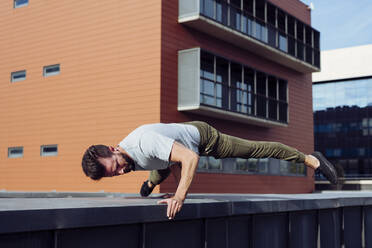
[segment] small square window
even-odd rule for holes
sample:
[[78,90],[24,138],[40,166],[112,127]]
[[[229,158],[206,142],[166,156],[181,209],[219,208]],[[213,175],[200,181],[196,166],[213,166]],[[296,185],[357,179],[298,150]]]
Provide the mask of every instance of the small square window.
[[60,73],[60,65],[58,64],[54,65],[45,66],[43,70],[43,76],[46,77],[50,76],[57,75]]
[[42,147],[41,145],[40,155],[43,156],[57,156],[58,154],[58,149],[57,145],[43,145]]
[[249,170],[248,169],[248,165],[247,161],[248,161],[247,159],[239,158],[237,158],[235,163],[236,165],[236,170],[245,171]]
[[23,157],[23,147],[9,147],[8,150],[8,158],[18,158]]
[[18,8],[27,6],[29,1],[30,0],[14,0],[14,8]]
[[222,168],[222,160],[218,159],[216,159],[213,157],[208,157],[208,169],[221,170]]
[[207,169],[208,163],[208,158],[204,156],[201,156],[199,160],[198,168],[201,169]]
[[15,82],[22,81],[26,79],[26,70],[21,70],[23,71],[12,72],[11,75],[11,82]]

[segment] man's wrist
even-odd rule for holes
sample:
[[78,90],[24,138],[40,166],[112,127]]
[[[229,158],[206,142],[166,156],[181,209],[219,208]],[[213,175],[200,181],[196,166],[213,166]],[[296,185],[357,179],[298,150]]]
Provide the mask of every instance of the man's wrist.
[[184,201],[186,197],[182,197],[176,194],[175,194],[173,198],[182,202],[184,202]]

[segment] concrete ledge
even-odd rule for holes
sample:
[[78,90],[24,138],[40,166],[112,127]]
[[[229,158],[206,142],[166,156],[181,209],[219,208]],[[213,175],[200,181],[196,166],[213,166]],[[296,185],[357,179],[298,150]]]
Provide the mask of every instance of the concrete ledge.
[[[33,231],[62,229],[142,223],[159,222],[168,222],[165,205],[158,205],[159,194],[149,198],[142,198],[136,194],[100,193],[30,193],[2,192],[0,196],[0,233],[28,232]],[[229,194],[190,194],[186,200],[182,210],[176,217],[176,221],[185,220],[259,214],[328,209],[356,206],[372,206],[372,193],[366,192],[357,192],[347,193],[308,194]]]
[[211,247],[216,248],[235,247],[270,248],[274,247],[279,248],[297,247],[306,248],[325,247],[329,248],[350,247],[372,247],[372,193],[364,192],[284,195],[278,194],[190,194],[182,210],[175,220],[167,220],[166,215],[166,206],[157,204],[160,194],[147,198],[142,198],[135,194],[103,193],[58,193],[54,192],[42,193],[1,192],[0,197],[0,240],[1,248],[21,247],[36,248],[63,248],[80,247],[99,248],[103,247],[150,248],[156,247],[169,248],[202,248]]

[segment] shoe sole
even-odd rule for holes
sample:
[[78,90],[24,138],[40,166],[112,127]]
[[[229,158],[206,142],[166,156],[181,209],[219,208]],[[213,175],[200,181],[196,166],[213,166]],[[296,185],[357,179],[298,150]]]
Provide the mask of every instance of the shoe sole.
[[319,169],[322,175],[324,175],[327,179],[329,181],[333,184],[335,185],[338,184],[338,179],[337,172],[334,166],[324,157],[322,153],[318,152],[314,152],[312,155],[318,159],[320,163]]

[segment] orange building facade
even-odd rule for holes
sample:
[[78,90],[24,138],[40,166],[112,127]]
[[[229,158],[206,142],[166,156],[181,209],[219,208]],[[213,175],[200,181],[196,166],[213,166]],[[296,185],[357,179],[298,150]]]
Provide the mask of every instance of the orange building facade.
[[[30,0],[26,5],[15,8],[14,1],[1,1],[0,6],[1,31],[0,48],[0,103],[0,190],[15,191],[96,191],[136,193],[149,172],[136,172],[95,182],[85,177],[81,168],[81,156],[90,144],[116,145],[132,130],[142,124],[160,122],[206,121],[225,133],[253,140],[279,141],[307,153],[313,151],[313,133],[311,72],[319,70],[317,44],[318,33],[310,27],[310,13],[306,6],[298,0],[274,1],[208,1],[204,0],[144,1],[42,1]],[[207,161],[207,165],[201,165],[189,192],[244,193],[299,193],[312,192],[314,188],[313,171],[305,170],[300,165],[280,164],[274,161]],[[199,87],[208,75],[206,55],[213,59],[214,81],[214,105],[205,101],[205,88]],[[182,99],[190,97],[187,84],[189,70],[196,73],[193,99],[198,100],[198,106],[191,108]],[[170,176],[155,192],[165,192],[176,190],[175,180]],[[226,80],[219,84],[218,63],[221,59],[225,62]],[[243,85],[250,68],[253,72],[251,92]],[[196,51],[192,56],[198,63],[184,62],[184,52]],[[292,55],[292,23],[294,19],[295,50]],[[240,73],[242,77],[238,88],[234,77]],[[270,93],[271,82],[276,85],[274,96]],[[249,34],[248,25],[252,25],[254,32]],[[242,71],[237,74],[233,71],[235,67]],[[231,25],[236,19],[240,26]],[[260,93],[262,81],[266,85]],[[275,38],[270,46],[270,37]],[[265,170],[258,168],[263,163]],[[263,36],[257,38],[259,31]],[[212,167],[215,162],[219,167]],[[249,16],[253,21],[249,24]]]

